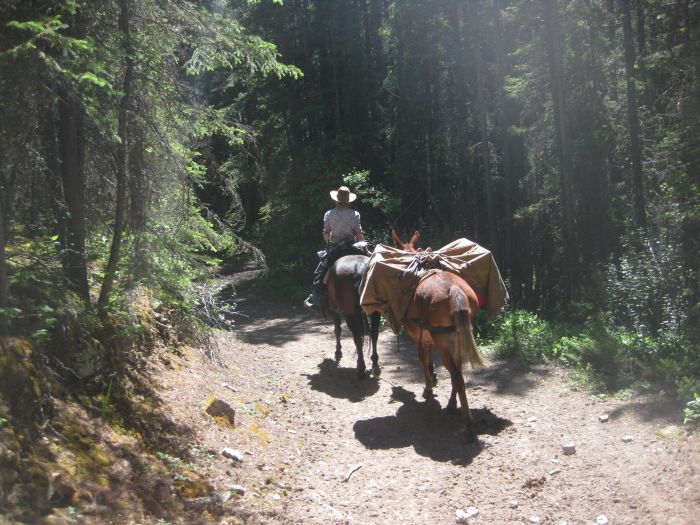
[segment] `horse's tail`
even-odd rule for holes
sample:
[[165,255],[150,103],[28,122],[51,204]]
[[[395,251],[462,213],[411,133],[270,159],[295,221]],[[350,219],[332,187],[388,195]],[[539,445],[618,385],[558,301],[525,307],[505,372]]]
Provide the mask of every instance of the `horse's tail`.
[[479,354],[473,332],[470,307],[467,295],[458,285],[454,285],[450,288],[449,297],[450,311],[455,325],[457,342],[456,347],[453,347],[453,356],[460,372],[463,368],[464,364],[468,364],[473,368],[479,368],[487,365],[485,359]]
[[367,267],[367,261],[356,262],[354,269],[353,280],[353,286],[358,293],[365,271]]

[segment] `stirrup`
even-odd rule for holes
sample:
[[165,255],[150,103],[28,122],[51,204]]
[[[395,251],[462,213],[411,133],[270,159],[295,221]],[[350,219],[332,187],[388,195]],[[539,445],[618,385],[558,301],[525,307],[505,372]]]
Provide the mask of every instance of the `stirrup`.
[[312,297],[313,296],[309,296],[304,302],[304,306],[308,309],[313,313],[317,315],[321,315],[321,309],[319,305],[315,304],[311,301]]

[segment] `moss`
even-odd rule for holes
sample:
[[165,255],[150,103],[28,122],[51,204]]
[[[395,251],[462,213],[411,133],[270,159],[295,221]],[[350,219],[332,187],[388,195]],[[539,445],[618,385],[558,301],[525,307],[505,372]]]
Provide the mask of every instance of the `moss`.
[[200,479],[178,479],[173,482],[173,485],[178,493],[182,496],[188,498],[197,498],[211,493],[214,491],[214,487],[210,484]]
[[257,422],[253,422],[248,429],[250,433],[254,435],[260,439],[263,444],[266,444],[270,442],[271,438],[269,433],[260,427],[260,426]]
[[17,424],[16,428],[24,430],[33,435],[34,423],[38,420],[41,409],[41,391],[34,366],[31,361],[32,347],[31,342],[25,339],[13,338],[2,338],[0,342],[0,396],[4,401],[3,405],[6,416],[10,416]]

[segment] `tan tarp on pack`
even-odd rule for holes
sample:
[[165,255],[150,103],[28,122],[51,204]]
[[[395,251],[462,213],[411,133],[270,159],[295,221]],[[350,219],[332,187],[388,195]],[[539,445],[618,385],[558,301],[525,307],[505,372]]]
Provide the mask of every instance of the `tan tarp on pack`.
[[[491,318],[495,317],[508,299],[508,294],[496,264],[490,251],[467,239],[458,239],[436,251],[423,251],[413,253],[381,244],[376,246],[360,287],[360,302],[366,313],[379,311],[384,314],[394,332],[398,333],[404,316],[416,287],[420,281],[438,269],[450,271],[461,276],[486,303],[485,308]],[[419,265],[418,272],[412,271]]]

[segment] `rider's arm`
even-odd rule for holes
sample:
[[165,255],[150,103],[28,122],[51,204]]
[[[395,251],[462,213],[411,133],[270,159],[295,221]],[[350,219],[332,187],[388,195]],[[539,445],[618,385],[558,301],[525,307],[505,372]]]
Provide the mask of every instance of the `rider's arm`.
[[325,242],[329,242],[330,241],[331,233],[331,228],[329,219],[330,211],[330,210],[324,214],[323,223],[323,231],[322,235]]
[[355,242],[360,242],[365,240],[360,220],[360,216],[359,212],[355,211],[354,216],[354,220],[352,230],[355,236]]

